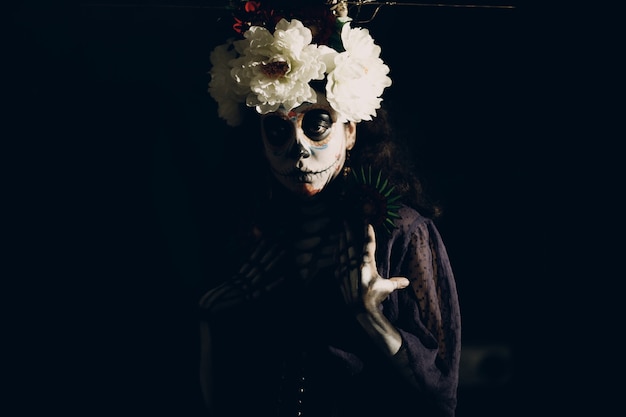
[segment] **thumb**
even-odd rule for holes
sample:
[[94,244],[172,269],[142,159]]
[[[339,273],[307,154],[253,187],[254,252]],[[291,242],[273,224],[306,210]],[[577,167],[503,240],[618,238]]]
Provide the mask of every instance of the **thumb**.
[[403,289],[409,286],[410,282],[407,278],[403,277],[392,277],[387,280],[393,282],[394,286],[395,286],[394,290],[398,290]]

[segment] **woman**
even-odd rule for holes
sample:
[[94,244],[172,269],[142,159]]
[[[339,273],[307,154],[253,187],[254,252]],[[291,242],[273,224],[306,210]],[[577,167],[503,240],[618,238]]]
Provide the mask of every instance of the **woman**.
[[[200,299],[202,347],[201,380],[208,409],[216,416],[272,415],[283,416],[454,416],[460,351],[460,312],[453,275],[445,248],[431,217],[436,215],[436,208],[429,205],[396,140],[380,105],[383,90],[391,84],[388,67],[379,59],[380,49],[366,32],[347,23],[337,24],[329,7],[290,8],[247,2],[236,23],[244,38],[218,47],[213,52],[209,92],[217,100],[219,113],[234,129],[237,139],[230,142],[239,152],[245,184],[263,177],[265,186],[244,191],[235,186],[232,193],[238,230],[225,248],[225,265],[236,266]],[[256,111],[240,112],[242,103]]]

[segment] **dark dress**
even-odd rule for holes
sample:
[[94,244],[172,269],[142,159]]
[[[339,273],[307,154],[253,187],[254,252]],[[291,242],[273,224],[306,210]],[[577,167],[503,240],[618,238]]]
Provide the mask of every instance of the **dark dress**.
[[[305,206],[295,209],[279,200],[267,213],[271,213],[261,228],[284,244],[287,254],[282,265],[276,268],[286,279],[281,285],[259,298],[207,318],[210,324],[213,350],[213,374],[217,416],[291,416],[348,417],[453,416],[455,411],[460,351],[460,314],[454,278],[444,244],[432,220],[422,216],[414,209],[404,206],[399,209],[394,229],[389,233],[377,229],[376,240],[377,269],[383,278],[406,276],[411,282],[410,287],[392,293],[382,304],[383,313],[402,335],[402,349],[392,358],[377,349],[359,326],[354,317],[355,311],[343,301],[335,273],[337,262],[320,262],[320,267],[301,274],[300,255],[294,244],[311,214]],[[342,217],[351,216],[335,204],[336,199],[328,198],[314,212],[328,220],[319,234],[325,236],[337,236]],[[335,239],[320,240],[319,247],[332,248],[338,246]]]

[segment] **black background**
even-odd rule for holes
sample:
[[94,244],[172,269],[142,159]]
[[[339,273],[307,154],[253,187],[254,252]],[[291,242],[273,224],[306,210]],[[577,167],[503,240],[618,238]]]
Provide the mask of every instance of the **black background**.
[[[215,184],[237,174],[237,168],[221,164],[223,124],[216,116],[216,106],[206,92],[210,50],[225,40],[223,13],[190,1],[183,7],[162,7],[166,2],[146,2],[139,8],[124,2],[107,2],[108,6],[26,3],[11,11],[10,76],[5,80],[10,102],[8,150],[19,150],[9,177],[16,210],[10,257],[19,265],[14,280],[27,297],[8,297],[15,325],[15,382],[24,416],[31,407],[57,410],[68,415],[202,415],[196,379],[197,347],[194,305],[211,276],[212,264],[212,228],[230,222],[228,205],[215,190]],[[464,344],[479,348],[505,346],[513,360],[490,369],[479,384],[460,386],[458,416],[515,416],[563,406],[544,402],[555,397],[554,385],[563,385],[558,349],[551,345],[554,318],[544,308],[551,284],[544,281],[547,258],[552,257],[554,231],[547,228],[542,214],[548,204],[545,161],[554,151],[541,122],[546,119],[552,94],[538,87],[539,75],[546,76],[547,52],[536,43],[537,31],[543,28],[535,11],[521,5],[512,10],[385,6],[368,26],[381,49],[394,83],[385,93],[385,103],[410,140],[429,192],[444,205],[444,215],[438,223],[455,271],[463,315]],[[511,376],[499,384],[494,380],[498,375]]]

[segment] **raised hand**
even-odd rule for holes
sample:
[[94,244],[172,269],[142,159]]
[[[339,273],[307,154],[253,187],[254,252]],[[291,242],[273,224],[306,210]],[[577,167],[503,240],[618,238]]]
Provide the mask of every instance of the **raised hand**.
[[378,272],[375,259],[376,241],[374,228],[368,224],[364,246],[361,252],[355,248],[352,233],[346,224],[339,241],[340,253],[340,266],[338,270],[344,300],[350,305],[364,308],[369,311],[378,310],[378,306],[395,290],[406,288],[409,284],[409,280],[403,277],[382,278]]
[[375,257],[376,243],[374,227],[367,225],[366,236],[364,246],[360,252],[355,248],[352,233],[346,223],[339,240],[340,254],[340,265],[337,272],[345,302],[354,308],[357,320],[366,332],[378,345],[391,355],[395,354],[400,348],[402,341],[399,333],[384,316],[380,310],[380,303],[394,291],[405,288],[409,285],[409,280],[404,277],[393,277],[388,279],[381,277],[377,270]]

